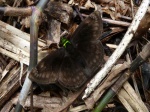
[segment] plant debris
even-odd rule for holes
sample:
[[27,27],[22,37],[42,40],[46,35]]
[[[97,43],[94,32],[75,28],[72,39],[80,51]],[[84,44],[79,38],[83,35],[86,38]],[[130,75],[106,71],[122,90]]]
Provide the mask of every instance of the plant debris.
[[[142,3],[141,0],[56,0],[48,1],[45,6],[40,9],[37,5],[42,0],[0,0],[0,103],[0,112],[9,112],[14,111],[18,102],[19,96],[27,75],[31,68],[30,67],[31,61],[35,58],[38,62],[48,55],[61,47],[60,41],[63,36],[70,40],[73,34],[80,25],[87,17],[95,11],[99,11],[102,15],[101,15],[103,23],[103,33],[97,37],[102,43],[104,51],[104,61],[102,61],[102,68],[109,59],[113,53],[118,47],[124,36],[135,18],[139,8]],[[150,62],[149,58],[150,24],[150,7],[148,6],[146,13],[140,22],[136,31],[133,30],[128,32],[134,36],[125,49],[125,50],[114,66],[111,70],[98,86],[92,92],[86,99],[82,99],[85,90],[91,83],[92,78],[89,78],[85,85],[76,91],[68,90],[53,84],[50,88],[45,87],[41,89],[41,86],[34,84],[33,89],[33,102],[29,101],[32,94],[32,90],[28,92],[26,101],[23,106],[23,109],[28,112],[34,111],[35,112],[58,112],[62,111],[67,112],[99,112],[99,108],[100,102],[106,102],[105,106],[101,108],[103,112],[125,112],[129,111],[134,112],[146,112],[150,111]],[[37,36],[38,38],[38,45],[32,43],[31,38]],[[37,58],[29,54],[37,48]],[[111,100],[106,101],[107,96],[110,91],[112,96]],[[102,69],[98,66],[98,70],[95,74]],[[78,68],[74,68],[73,72]],[[96,52],[94,49],[93,54]],[[81,28],[86,28],[86,26]],[[30,47],[31,43],[32,47]],[[33,103],[33,107],[31,108]]]

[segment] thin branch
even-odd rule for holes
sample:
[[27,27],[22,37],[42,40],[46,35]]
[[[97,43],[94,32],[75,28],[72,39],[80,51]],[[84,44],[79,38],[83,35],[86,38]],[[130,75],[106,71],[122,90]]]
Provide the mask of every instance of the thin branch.
[[[9,7],[5,7],[4,10],[1,11],[0,9],[0,12],[4,11],[3,14],[4,12],[4,16],[25,16],[23,17],[30,16],[32,14],[32,10],[31,7],[23,8]],[[1,6],[0,8],[3,9]]]
[[18,102],[15,109],[16,112],[21,112],[27,97],[29,91],[32,83],[30,79],[29,80],[28,76],[33,67],[35,67],[37,63],[37,52],[38,38],[39,22],[41,14],[45,5],[47,4],[48,0],[40,0],[36,7],[35,6],[32,10],[31,22],[30,33],[31,33],[30,36],[30,61],[27,75],[25,81],[23,85],[23,87],[20,94]]
[[[108,23],[111,24],[122,26],[126,27],[130,26],[130,23],[128,22],[121,21],[115,20],[104,18],[102,18],[103,21]],[[81,15],[84,17],[88,17],[88,15],[84,14]],[[131,18],[127,17],[129,18],[121,16],[123,18],[130,19],[131,21]]]
[[131,25],[130,24],[129,22],[120,21],[108,19],[103,18],[102,20],[111,24],[120,25],[118,26],[123,26],[127,27]]

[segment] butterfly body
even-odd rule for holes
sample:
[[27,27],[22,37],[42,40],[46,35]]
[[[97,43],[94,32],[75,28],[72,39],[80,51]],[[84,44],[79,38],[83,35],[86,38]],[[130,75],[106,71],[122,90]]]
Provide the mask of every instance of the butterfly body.
[[101,16],[100,12],[97,11],[93,13],[81,23],[73,35],[70,41],[66,40],[63,40],[63,47],[62,47],[55,51],[53,51],[47,56],[39,62],[37,66],[32,71],[29,76],[29,77],[32,81],[42,85],[57,84],[69,89],[74,90],[80,88],[89,78],[93,76],[98,69],[100,69],[100,67],[103,61],[103,56],[104,54],[103,47],[99,39],[102,33],[102,29],[103,29]]

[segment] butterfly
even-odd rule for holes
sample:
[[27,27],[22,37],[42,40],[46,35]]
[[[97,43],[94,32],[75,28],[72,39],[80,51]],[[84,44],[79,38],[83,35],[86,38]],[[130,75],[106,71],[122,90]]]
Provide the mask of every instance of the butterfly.
[[29,76],[30,80],[38,84],[46,85],[53,84],[59,85],[66,88],[71,90],[75,90],[79,88],[86,83],[86,81],[90,79],[100,67],[101,66],[103,61],[104,53],[103,47],[99,39],[101,35],[103,30],[103,26],[101,17],[101,13],[98,11],[96,11],[92,13],[83,21],[82,21],[76,30],[73,34],[70,40],[65,39],[67,38],[62,38],[60,42],[64,45],[58,49],[54,51],[53,51],[40,61],[37,65],[31,72]]

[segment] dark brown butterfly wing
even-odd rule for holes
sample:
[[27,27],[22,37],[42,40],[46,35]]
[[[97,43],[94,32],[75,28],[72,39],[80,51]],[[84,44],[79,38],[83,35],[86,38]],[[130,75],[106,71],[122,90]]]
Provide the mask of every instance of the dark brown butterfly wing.
[[[100,68],[104,61],[104,52],[103,47],[100,41],[98,40],[95,42],[89,42],[85,43],[85,41],[83,44],[79,45],[80,49],[79,51],[82,56],[85,60],[87,64],[88,68],[92,69],[91,70],[91,72],[90,76],[94,75],[97,70],[100,69]],[[83,48],[86,46],[86,49]]]
[[53,51],[39,62],[37,66],[32,70],[29,76],[29,77],[32,81],[37,83],[40,84],[49,84],[56,83],[58,80],[60,70],[59,70],[61,66],[63,59],[65,55],[65,49],[63,48],[61,48],[55,51]]
[[103,25],[101,17],[101,13],[98,11],[96,11],[94,12],[87,17],[78,27],[74,33],[72,37],[71,41],[74,46],[78,46],[76,45],[81,44],[85,42],[95,41],[96,40],[101,36],[103,29]]
[[60,84],[62,86],[73,90],[81,86],[85,82],[87,78],[83,72],[83,71],[79,64],[72,59],[70,55],[66,52],[64,48],[62,48],[57,50],[53,52],[52,52],[38,63],[38,65],[32,71],[29,76],[29,77],[32,81],[37,83],[38,84],[46,85],[51,84]]
[[99,38],[102,34],[103,29],[103,25],[100,12],[98,11],[96,11],[93,13],[81,23],[73,35],[71,40],[73,44],[77,49],[83,57],[87,63],[89,67],[92,71],[92,75],[95,72],[98,67],[102,64],[103,60],[104,53],[102,44],[101,43],[99,39]]

